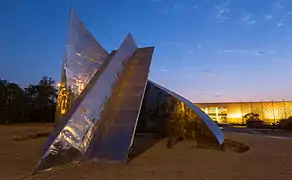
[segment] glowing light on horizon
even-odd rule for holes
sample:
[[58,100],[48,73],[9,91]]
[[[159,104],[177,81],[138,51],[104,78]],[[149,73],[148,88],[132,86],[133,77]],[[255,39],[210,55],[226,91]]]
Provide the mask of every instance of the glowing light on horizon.
[[242,118],[242,116],[240,112],[236,113],[229,114],[228,112],[227,117],[228,118]]

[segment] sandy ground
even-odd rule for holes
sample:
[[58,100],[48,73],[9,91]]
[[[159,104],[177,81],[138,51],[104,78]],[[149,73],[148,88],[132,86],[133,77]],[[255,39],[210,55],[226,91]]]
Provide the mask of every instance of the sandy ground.
[[238,180],[242,179],[251,180],[267,180],[272,179],[279,180],[292,180],[292,140],[271,138],[267,137],[235,134],[229,133],[225,134],[228,139],[235,140],[246,144],[250,146],[250,150],[244,153],[238,153],[227,151],[224,152],[215,150],[193,148],[191,142],[184,142],[177,145],[171,149],[167,149],[165,140],[160,141],[143,153],[137,156],[126,165],[108,164],[101,165],[90,162],[86,162],[56,169],[31,176],[26,177],[34,168],[41,154],[41,149],[46,138],[42,138],[19,141],[12,140],[25,136],[42,132],[50,132],[53,127],[46,125],[26,125],[24,126],[14,125],[12,126],[0,126],[0,180],[29,179],[51,179],[56,180],[63,179],[78,180],[97,179],[104,180],[108,179],[113,180],[119,179],[124,180],[149,179],[153,180],[184,179],[189,180],[198,179],[206,180],[210,179],[219,180],[227,180],[231,179]]

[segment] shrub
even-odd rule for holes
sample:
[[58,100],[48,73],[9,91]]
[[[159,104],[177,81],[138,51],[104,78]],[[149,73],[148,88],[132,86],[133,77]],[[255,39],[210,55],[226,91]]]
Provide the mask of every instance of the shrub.
[[246,122],[246,126],[249,128],[264,128],[265,127],[264,123],[265,122],[261,120],[257,120],[251,119],[253,120],[247,120]]
[[279,122],[279,126],[281,129],[288,130],[292,131],[292,117],[287,118],[289,119],[284,119]]
[[246,126],[249,128],[263,128],[265,127],[264,123],[265,122],[259,119],[259,114],[253,113],[249,113],[245,115],[244,114],[243,118],[246,122]]

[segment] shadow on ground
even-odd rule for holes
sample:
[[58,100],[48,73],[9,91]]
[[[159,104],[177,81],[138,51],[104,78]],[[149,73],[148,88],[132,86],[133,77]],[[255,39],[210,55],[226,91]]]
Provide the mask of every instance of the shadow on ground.
[[243,153],[249,150],[250,148],[249,146],[243,143],[236,141],[228,139],[226,139],[223,145],[224,152],[225,151],[230,151],[239,153]]
[[[215,145],[217,144],[212,141],[206,140],[200,140],[197,142],[192,140],[186,139],[184,140],[180,140],[175,143],[172,148],[176,148],[177,145],[180,144],[184,146],[188,146],[192,148],[206,149],[226,152],[243,153],[247,152],[250,148],[249,146],[243,143],[233,140],[229,139],[225,139],[224,144],[221,146]],[[135,136],[133,144],[133,145],[129,153],[129,157],[128,160],[129,162],[135,158],[149,149],[157,143],[164,139],[165,139],[165,137],[158,134],[140,134],[136,135]],[[168,149],[166,143],[164,148]]]
[[128,161],[130,161],[132,160],[139,155],[143,153],[149,149],[164,138],[162,135],[158,134],[136,134],[134,138],[134,140],[132,148],[130,149]]
[[220,146],[215,145],[214,143],[204,142],[199,143],[196,147],[199,148],[213,150],[223,151],[230,152],[243,153],[247,152],[250,148],[249,146],[243,143],[233,140],[229,139],[225,139],[223,145],[219,147]]

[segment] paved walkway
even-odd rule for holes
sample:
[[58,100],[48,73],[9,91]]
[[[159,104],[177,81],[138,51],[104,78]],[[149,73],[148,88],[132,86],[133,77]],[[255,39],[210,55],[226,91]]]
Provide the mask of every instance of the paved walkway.
[[229,126],[230,127],[225,127],[224,130],[225,133],[239,134],[253,136],[259,136],[271,138],[280,139],[292,140],[292,132],[282,130],[274,129],[276,130],[266,129],[259,129],[241,128],[237,128]]

